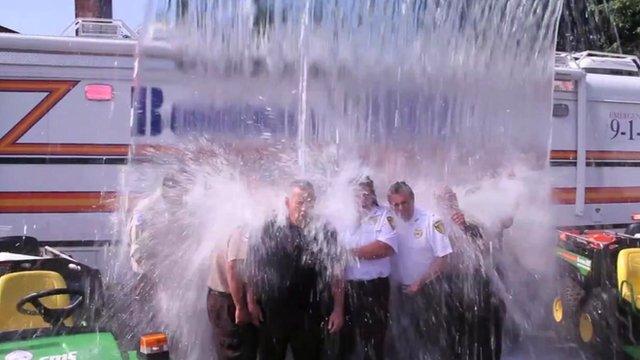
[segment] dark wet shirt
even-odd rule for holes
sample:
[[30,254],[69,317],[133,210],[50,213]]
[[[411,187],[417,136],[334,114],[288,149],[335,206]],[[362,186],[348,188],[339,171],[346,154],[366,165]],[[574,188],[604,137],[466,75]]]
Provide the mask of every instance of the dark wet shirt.
[[322,305],[330,288],[333,266],[338,260],[339,255],[336,232],[327,224],[313,226],[311,225],[304,229],[290,223],[280,224],[273,219],[263,226],[260,236],[249,248],[248,263],[250,270],[250,281],[260,301],[266,317],[320,317]]

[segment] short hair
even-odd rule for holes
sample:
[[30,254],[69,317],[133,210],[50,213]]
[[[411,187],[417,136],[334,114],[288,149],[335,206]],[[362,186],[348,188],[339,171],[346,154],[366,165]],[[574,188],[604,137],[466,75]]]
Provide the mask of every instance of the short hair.
[[356,177],[356,178],[352,180],[352,183],[360,187],[365,187],[373,190],[374,188],[374,183],[372,179],[367,175],[363,175],[363,176]]
[[379,206],[376,193],[375,190],[375,186],[373,180],[367,175],[362,175],[352,180],[352,183],[358,187],[368,189],[372,194],[374,198],[374,205]]
[[410,195],[411,199],[415,199],[415,196],[413,191],[411,187],[404,181],[400,181],[394,183],[390,186],[388,191],[388,195],[393,195],[401,193],[405,193]]
[[289,187],[292,190],[296,188],[304,191],[313,192],[315,193],[315,189],[312,183],[309,181],[305,179],[297,179],[290,182]]

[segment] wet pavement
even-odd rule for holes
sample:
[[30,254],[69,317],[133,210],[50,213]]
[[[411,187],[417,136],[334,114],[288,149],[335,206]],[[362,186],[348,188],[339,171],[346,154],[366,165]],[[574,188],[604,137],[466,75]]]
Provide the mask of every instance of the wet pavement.
[[520,360],[524,359],[547,360],[569,359],[576,360],[587,360],[592,358],[576,343],[568,343],[560,339],[551,331],[527,335],[516,347],[507,348],[502,358],[504,360]]

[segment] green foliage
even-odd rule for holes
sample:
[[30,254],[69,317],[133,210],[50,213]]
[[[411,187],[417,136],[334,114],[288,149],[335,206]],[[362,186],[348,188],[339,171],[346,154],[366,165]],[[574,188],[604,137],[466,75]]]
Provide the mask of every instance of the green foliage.
[[557,46],[558,50],[571,51],[596,50],[640,55],[640,0],[564,0],[564,5],[560,21]]
[[615,26],[617,30],[623,52],[628,53],[634,53],[640,56],[640,0],[610,0],[609,4],[609,12],[613,20]]

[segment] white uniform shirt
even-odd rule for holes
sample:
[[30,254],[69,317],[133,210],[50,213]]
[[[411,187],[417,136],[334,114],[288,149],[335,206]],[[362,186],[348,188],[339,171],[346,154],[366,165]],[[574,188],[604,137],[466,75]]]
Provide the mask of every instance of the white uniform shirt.
[[400,236],[398,243],[397,253],[393,262],[393,269],[394,277],[404,285],[410,285],[422,277],[436,257],[442,257],[451,253],[452,249],[449,239],[435,228],[438,220],[434,215],[416,208],[413,217],[410,221],[406,222],[400,219],[397,226],[397,230]]
[[133,270],[137,273],[145,273],[149,274],[152,270],[150,260],[154,257],[155,253],[154,248],[160,246],[157,242],[153,244],[154,238],[158,237],[159,225],[167,223],[169,218],[166,206],[159,191],[140,202],[135,208],[132,214],[128,231],[130,239],[130,259]]
[[[343,243],[348,249],[352,249],[367,245],[376,241],[381,241],[392,247],[395,252],[397,251],[398,234],[392,226],[394,219],[383,207],[376,207],[368,214],[364,216],[359,226],[355,229],[346,233],[343,239]],[[355,259],[346,267],[346,280],[369,280],[380,278],[389,277],[391,270],[391,257],[372,260]]]

